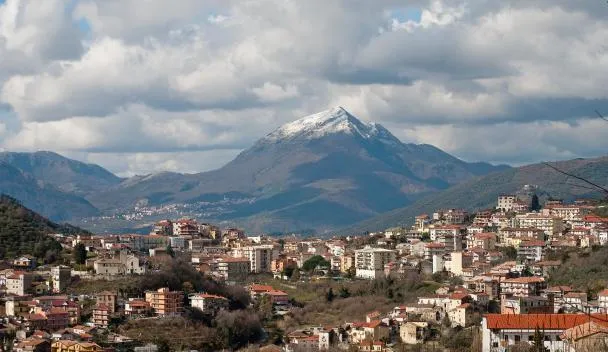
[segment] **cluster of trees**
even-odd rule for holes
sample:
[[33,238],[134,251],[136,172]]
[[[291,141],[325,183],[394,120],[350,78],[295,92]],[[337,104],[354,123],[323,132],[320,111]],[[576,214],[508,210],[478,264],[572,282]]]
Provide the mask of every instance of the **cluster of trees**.
[[47,234],[61,232],[72,231],[73,227],[68,229],[60,225],[55,224],[21,205],[18,201],[8,196],[0,195],[0,259],[7,258],[12,258],[21,255],[30,254],[47,264],[53,262],[58,258],[62,248],[60,244]]

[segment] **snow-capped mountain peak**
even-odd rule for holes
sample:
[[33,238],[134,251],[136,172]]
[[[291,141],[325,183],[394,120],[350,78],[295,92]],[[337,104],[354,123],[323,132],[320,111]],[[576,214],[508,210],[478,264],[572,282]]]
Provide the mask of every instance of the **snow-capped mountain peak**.
[[338,106],[318,113],[313,114],[286,124],[280,127],[265,137],[262,141],[273,143],[281,141],[308,139],[317,139],[329,135],[342,133],[360,136],[365,139],[377,138],[378,137],[390,143],[398,142],[398,140],[383,127],[379,124],[360,121],[342,107]]

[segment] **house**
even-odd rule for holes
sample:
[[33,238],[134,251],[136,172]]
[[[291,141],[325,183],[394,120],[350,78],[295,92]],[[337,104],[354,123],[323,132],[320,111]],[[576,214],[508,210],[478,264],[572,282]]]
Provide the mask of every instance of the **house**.
[[17,269],[27,270],[31,270],[35,268],[37,263],[35,258],[34,257],[29,255],[25,255],[17,258],[13,260],[13,266]]
[[79,342],[71,340],[60,340],[52,343],[51,348],[51,352],[102,352],[104,349],[95,343],[89,342]]
[[464,303],[455,307],[448,311],[448,316],[450,320],[452,327],[467,327],[471,323],[472,319],[473,308],[470,303]]
[[521,277],[517,278],[506,279],[500,282],[500,292],[506,294],[510,294],[514,296],[520,296],[524,297],[529,296],[539,296],[542,290],[546,288],[546,283],[544,278],[540,277]]
[[424,343],[428,335],[429,331],[429,327],[427,322],[406,322],[399,327],[399,333],[401,340],[404,344],[415,344]]
[[564,342],[564,352],[591,351],[604,351],[608,345],[608,327],[604,325],[593,322],[586,322],[566,330],[559,336]]
[[265,292],[264,295],[268,295],[271,299],[271,303],[274,305],[284,305],[289,304],[289,298],[288,294],[282,291],[278,290],[270,290],[272,291]]
[[125,315],[129,317],[139,317],[146,316],[153,311],[150,303],[142,299],[136,299],[130,298],[125,304]]
[[51,344],[48,339],[43,339],[32,337],[25,339],[20,341],[15,344],[13,350],[15,352],[51,352]]
[[222,296],[215,295],[204,293],[194,294],[189,297],[190,301],[191,307],[200,309],[204,313],[212,315],[216,315],[220,310],[227,309],[229,305],[228,299]]
[[357,344],[363,341],[370,340],[380,340],[389,336],[389,327],[378,320],[374,321],[368,322],[356,322],[347,324],[350,328],[347,332],[349,336],[351,343]]
[[533,341],[535,332],[540,330],[543,335],[544,345],[551,352],[564,351],[566,345],[562,335],[567,330],[588,322],[593,322],[605,327],[608,321],[608,316],[603,314],[522,314],[518,315],[506,314],[487,314],[482,319],[482,352],[506,352],[510,346],[520,343]]
[[380,341],[375,341],[367,340],[359,343],[359,345],[358,350],[364,352],[382,352],[386,351],[386,345],[384,342]]
[[555,312],[553,299],[541,296],[529,296],[525,297],[502,294],[500,304],[500,312],[503,314],[547,314]]
[[129,254],[122,250],[117,258],[108,258],[96,260],[93,265],[95,274],[102,275],[108,275],[113,276],[117,275],[138,274],[145,274],[145,266],[141,264],[138,257],[132,254]]
[[167,287],[161,288],[155,291],[149,291],[145,292],[145,300],[149,303],[155,314],[159,316],[178,316],[182,314],[183,310],[183,300],[184,296],[182,291],[170,291]]

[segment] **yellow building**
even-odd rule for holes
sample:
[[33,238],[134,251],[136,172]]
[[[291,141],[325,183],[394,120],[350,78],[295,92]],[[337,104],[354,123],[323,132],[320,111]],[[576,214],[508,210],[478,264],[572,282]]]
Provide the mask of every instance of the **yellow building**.
[[88,342],[80,342],[69,340],[58,340],[60,341],[53,342],[51,346],[51,352],[100,352],[104,349],[98,345],[94,343]]

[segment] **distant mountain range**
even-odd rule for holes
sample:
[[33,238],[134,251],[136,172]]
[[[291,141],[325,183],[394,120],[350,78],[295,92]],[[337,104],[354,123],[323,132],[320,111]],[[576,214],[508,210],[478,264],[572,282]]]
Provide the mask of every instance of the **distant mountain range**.
[[[421,198],[488,173],[509,170],[508,166],[495,166],[485,163],[467,163],[432,146],[403,143],[379,124],[362,122],[342,108],[338,107],[286,124],[258,141],[221,169],[197,174],[165,173],[122,179],[99,166],[81,163],[49,152],[29,153],[0,153],[0,175],[7,175],[0,180],[0,193],[6,193],[20,200],[27,206],[55,220],[74,220],[100,215],[130,213],[136,206],[149,208],[175,204],[181,206],[174,215],[157,211],[154,216],[138,219],[138,225],[166,216],[189,215],[239,225],[250,231],[295,231],[309,229],[322,232],[346,226],[413,203]],[[113,228],[96,222],[100,227]]]
[[[441,192],[437,192],[421,199],[409,206],[396,209],[340,230],[341,233],[363,233],[367,231],[376,231],[395,226],[412,225],[415,216],[425,213],[429,213],[436,209],[449,208],[462,208],[470,210],[488,209],[496,206],[497,197],[501,194],[513,194],[526,185],[536,188],[535,193],[544,198],[552,197],[571,201],[577,198],[600,198],[605,196],[586,183],[558,172],[543,163],[539,163],[511,169],[477,178],[460,184]],[[594,159],[577,159],[550,163],[560,170],[585,179],[604,187],[608,187],[608,156]]]

